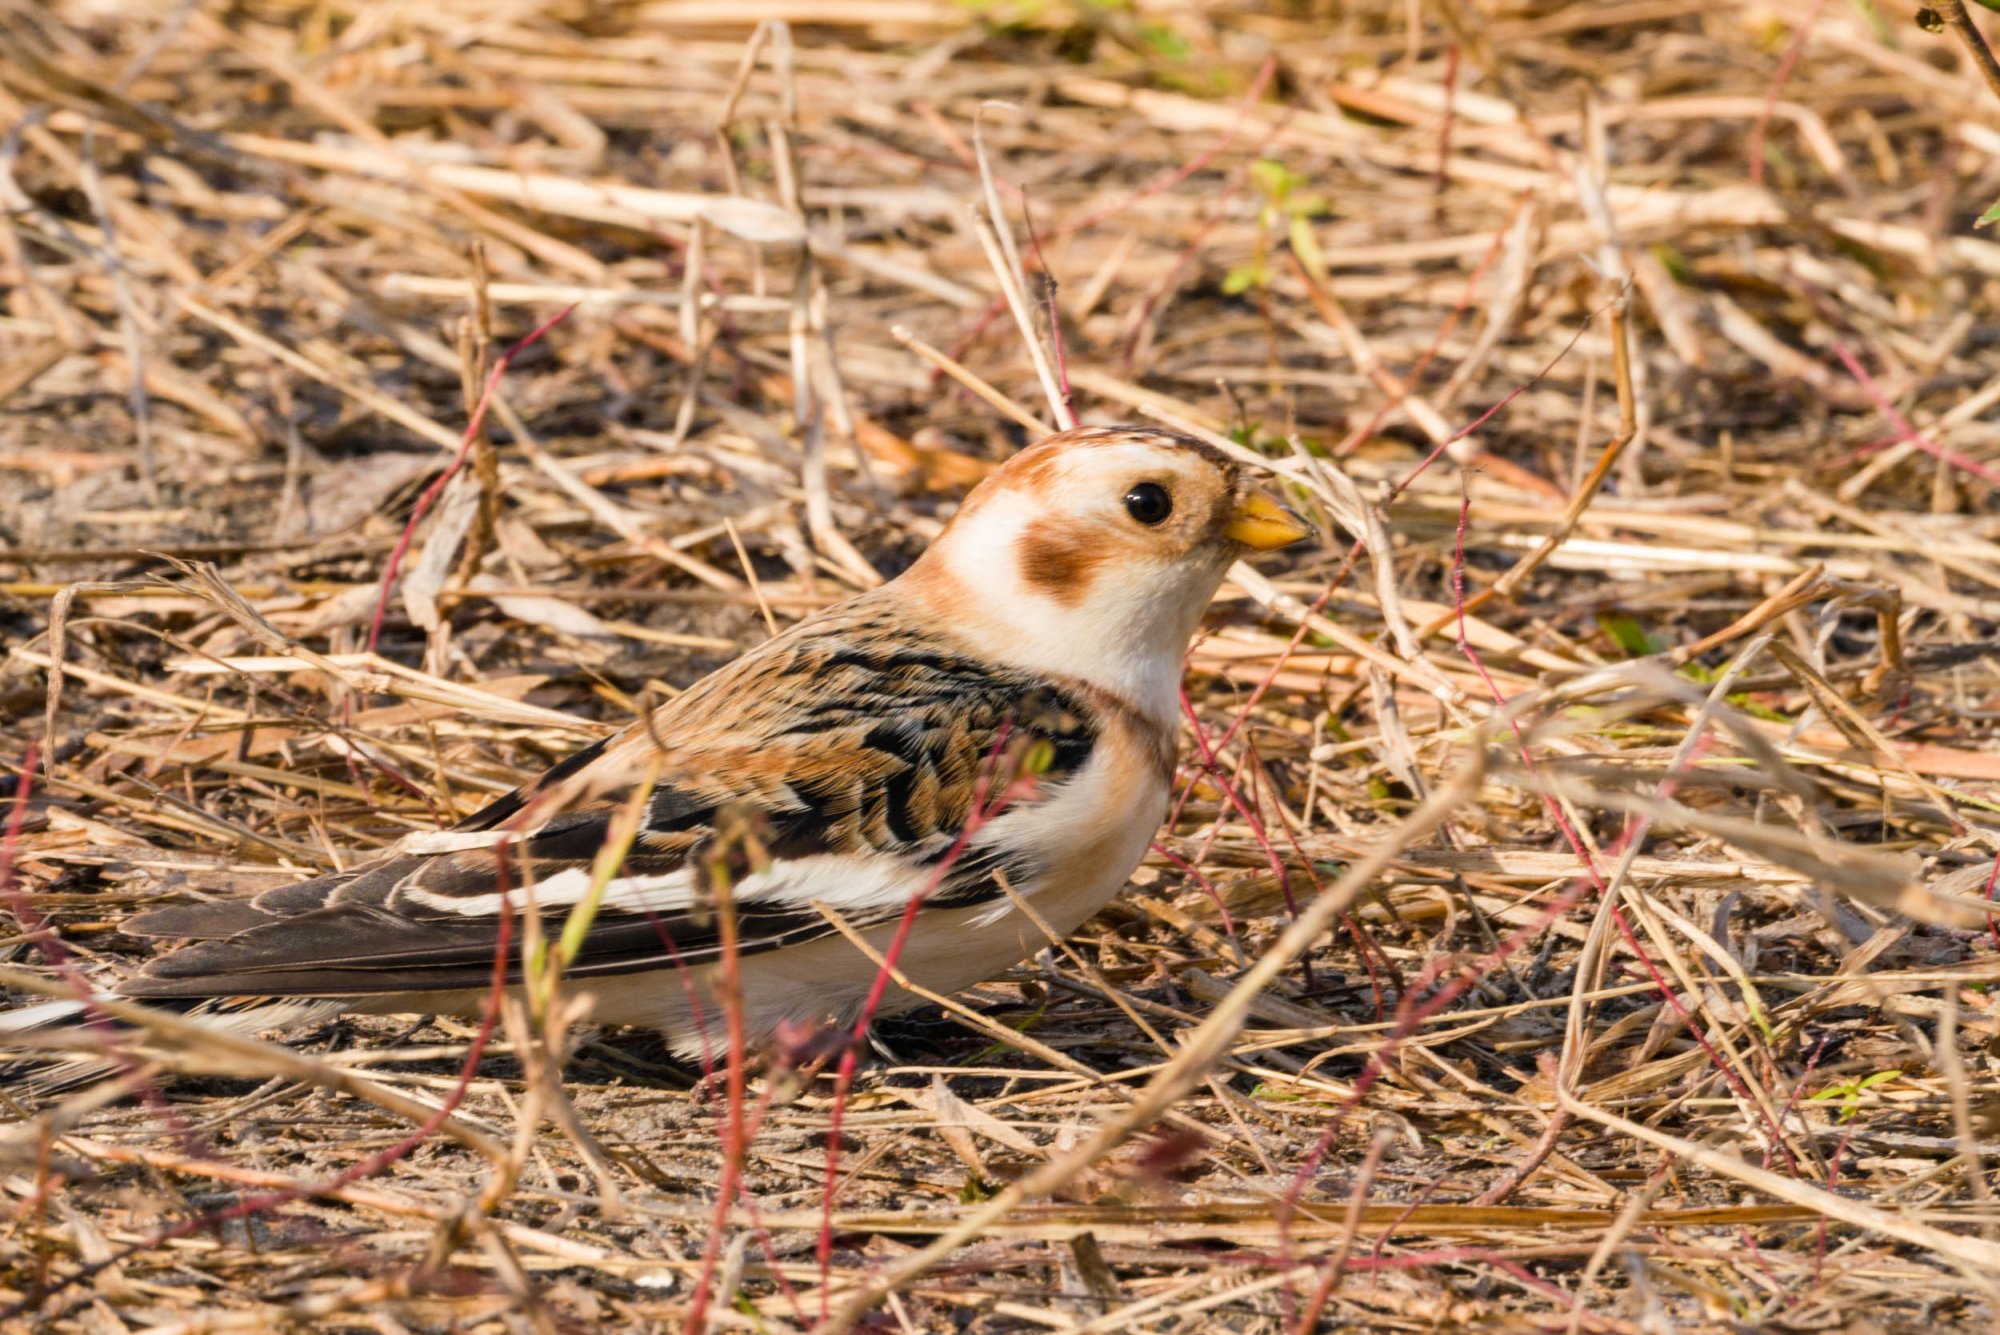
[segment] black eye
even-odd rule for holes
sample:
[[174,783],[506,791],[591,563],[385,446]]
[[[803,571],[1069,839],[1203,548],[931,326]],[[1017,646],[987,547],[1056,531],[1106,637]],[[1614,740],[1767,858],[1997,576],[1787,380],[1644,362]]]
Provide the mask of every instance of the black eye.
[[1155,526],[1166,520],[1172,512],[1173,507],[1172,498],[1164,487],[1152,482],[1141,482],[1132,487],[1125,496],[1124,500],[1127,510],[1136,521],[1149,526]]

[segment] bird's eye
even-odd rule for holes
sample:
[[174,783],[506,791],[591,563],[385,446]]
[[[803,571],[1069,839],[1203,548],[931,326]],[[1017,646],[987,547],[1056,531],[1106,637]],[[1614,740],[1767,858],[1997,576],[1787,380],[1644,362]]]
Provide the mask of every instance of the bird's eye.
[[1154,482],[1141,482],[1132,487],[1125,495],[1124,502],[1129,514],[1137,521],[1148,526],[1155,526],[1165,521],[1173,511],[1172,498],[1164,487]]

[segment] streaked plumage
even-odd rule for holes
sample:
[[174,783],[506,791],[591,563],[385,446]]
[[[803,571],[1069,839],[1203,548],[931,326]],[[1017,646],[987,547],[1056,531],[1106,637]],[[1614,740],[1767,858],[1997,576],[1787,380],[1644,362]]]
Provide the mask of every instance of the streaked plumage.
[[[129,931],[182,943],[115,986],[131,998],[316,998],[330,1011],[423,1012],[477,1009],[490,976],[506,887],[517,910],[532,903],[555,923],[584,896],[613,816],[643,781],[653,784],[639,835],[566,976],[595,997],[594,1019],[659,1028],[688,1056],[717,1044],[711,986],[719,942],[712,876],[726,871],[736,912],[748,1032],[762,1039],[786,1021],[851,1021],[876,971],[815,905],[825,903],[880,944],[914,895],[929,891],[901,962],[920,983],[948,992],[992,975],[1044,944],[1002,885],[1028,897],[1063,932],[1077,927],[1125,883],[1165,811],[1173,762],[1178,683],[1186,644],[1226,568],[1244,549],[1296,541],[1305,526],[1246,486],[1235,465],[1203,445],[1162,430],[1084,428],[1056,435],[1018,455],[977,489],[933,547],[901,578],[787,629],[615,736],[587,748],[449,831],[408,837],[390,857],[241,900],[166,907],[131,919]],[[966,836],[976,803],[1005,789],[1011,799]]]

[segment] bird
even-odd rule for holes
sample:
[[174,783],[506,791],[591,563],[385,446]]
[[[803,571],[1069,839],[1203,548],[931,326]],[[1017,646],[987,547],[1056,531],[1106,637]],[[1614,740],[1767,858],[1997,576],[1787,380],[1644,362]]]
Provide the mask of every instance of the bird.
[[[994,977],[1049,944],[1043,929],[1072,933],[1123,888],[1165,819],[1176,762],[1184,657],[1202,616],[1234,561],[1302,541],[1315,531],[1227,453],[1175,430],[1088,425],[1053,434],[1011,456],[971,491],[931,545],[898,577],[791,625],[652,710],[447,830],[411,834],[376,859],[240,899],[214,899],[141,911],[123,929],[171,946],[107,988],[112,996],[182,1009],[239,1032],[262,1032],[344,1013],[480,1016],[492,989],[497,957],[520,913],[539,913],[551,932],[586,905],[591,916],[563,971],[564,988],[589,996],[592,1022],[659,1030],[678,1058],[710,1060],[723,1048],[724,979],[749,1042],[856,1025],[875,991],[881,1017],[924,1004],[917,994],[877,986],[881,968],[840,929],[856,932],[924,989],[947,995]],[[4,1026],[18,1030],[78,1019],[87,1002],[52,1002]],[[624,829],[630,845],[614,869],[599,852]],[[519,987],[524,969],[515,949],[506,980]]]

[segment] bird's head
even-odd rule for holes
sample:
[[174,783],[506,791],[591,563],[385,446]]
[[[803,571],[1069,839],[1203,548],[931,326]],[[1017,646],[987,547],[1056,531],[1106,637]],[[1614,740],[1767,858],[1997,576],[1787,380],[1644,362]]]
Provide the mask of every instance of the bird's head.
[[1015,455],[972,492],[943,534],[899,583],[970,637],[978,650],[1017,666],[1075,677],[1115,692],[1146,713],[1172,720],[1186,644],[1230,565],[1246,552],[1284,547],[1311,534],[1311,526],[1254,485],[1246,470],[1218,450],[1176,432],[1144,427],[1084,427],[1053,435]]

